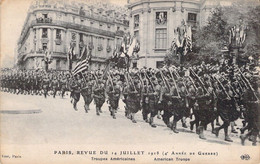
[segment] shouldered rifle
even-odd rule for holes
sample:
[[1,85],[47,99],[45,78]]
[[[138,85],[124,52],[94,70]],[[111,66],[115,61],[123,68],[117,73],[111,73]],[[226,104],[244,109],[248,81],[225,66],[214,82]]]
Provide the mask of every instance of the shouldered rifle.
[[175,80],[171,70],[169,69],[170,74],[172,79],[173,79],[174,83],[177,93],[178,97],[180,97],[179,91]]

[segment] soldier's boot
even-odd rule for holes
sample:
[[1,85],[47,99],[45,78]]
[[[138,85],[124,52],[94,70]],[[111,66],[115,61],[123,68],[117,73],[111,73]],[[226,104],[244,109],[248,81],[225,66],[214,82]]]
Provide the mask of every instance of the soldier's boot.
[[246,125],[246,121],[244,119],[242,122],[243,127],[247,126]]
[[214,133],[214,122],[212,120],[211,125],[211,133],[215,134]]
[[166,126],[170,128],[169,119],[168,121],[167,117],[163,116],[163,120],[166,125]]
[[110,115],[113,116],[112,113],[112,109],[110,105],[109,107]]
[[89,109],[88,105],[84,104],[86,105],[84,105],[85,113],[88,113],[88,107]]
[[73,106],[74,110],[77,111],[78,111],[77,106],[77,101],[76,103],[74,99]]
[[193,121],[190,121],[190,130],[193,131],[194,123]]
[[229,137],[228,132],[228,126],[226,127],[224,127],[225,139],[225,141],[232,142],[234,141]]
[[172,125],[172,129],[174,133],[179,133],[176,128],[177,126],[177,122],[175,121],[173,121]]
[[115,113],[115,109],[112,109],[111,107],[111,112],[113,119],[116,119]]
[[199,138],[202,139],[206,139],[204,135],[204,127],[202,126],[200,126],[198,127],[199,131]]
[[143,119],[146,123],[150,123],[149,122],[147,114],[143,114]]
[[234,125],[235,127],[235,122],[231,122],[230,125],[231,123],[231,132],[234,133],[239,133],[235,130]]
[[232,142],[234,141],[228,136],[230,135],[225,134],[225,141]]
[[247,126],[245,126],[240,129],[241,134],[244,134],[245,129],[246,131]]
[[219,122],[218,116],[216,119],[216,126],[221,126]]
[[245,141],[248,137],[248,133],[247,135],[241,134],[240,139],[241,139],[241,143],[244,147],[245,144]]
[[201,133],[199,131],[199,129],[196,125],[196,134],[197,134]]
[[256,146],[257,138],[257,136],[253,135],[252,136],[252,146]]
[[156,128],[156,125],[154,123],[154,118],[152,117],[150,117],[150,123],[151,127]]
[[160,119],[161,119],[161,113],[162,112],[158,111],[157,118]]
[[127,117],[127,111],[125,111],[125,117]]
[[137,123],[135,119],[135,113],[133,113],[131,114],[132,118],[132,122],[134,123]]
[[101,106],[99,109],[99,113],[102,113]]
[[129,110],[127,108],[126,113],[126,115],[128,119],[132,119],[132,117]]
[[97,108],[96,106],[96,115],[99,116],[100,115],[99,110],[98,106]]
[[182,127],[187,128],[186,122],[185,118],[182,118],[181,122],[182,120]]
[[234,120],[234,126],[237,126],[236,122]]
[[219,131],[220,129],[219,128],[215,128],[213,131],[213,132],[216,136],[217,138],[219,135]]

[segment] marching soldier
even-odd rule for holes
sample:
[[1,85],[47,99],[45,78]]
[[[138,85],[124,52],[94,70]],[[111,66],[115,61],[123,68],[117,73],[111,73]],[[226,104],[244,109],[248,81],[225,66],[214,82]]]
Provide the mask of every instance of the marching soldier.
[[65,75],[63,75],[62,77],[61,75],[60,84],[61,98],[64,98],[64,95],[67,89],[67,79]]
[[238,116],[238,114],[236,117],[236,107],[234,104],[234,99],[231,99],[230,94],[230,90],[228,85],[225,85],[224,91],[225,92],[221,91],[218,93],[217,108],[219,115],[224,123],[219,127],[214,129],[214,133],[218,138],[219,132],[223,127],[224,129],[225,137],[225,141],[232,142],[234,141],[232,140],[231,140],[228,134],[228,128],[230,124],[230,122],[236,120]]
[[42,82],[41,86],[42,84],[42,87],[44,96],[46,99],[47,96],[50,83],[50,81],[47,74],[46,74],[43,79]]
[[[259,111],[260,107],[259,103],[258,94],[255,94],[255,91],[258,91],[258,87],[257,82],[260,82],[256,79],[252,79],[255,81],[250,83],[252,84],[252,87],[249,86],[245,91],[245,92],[242,97],[242,103],[243,103],[246,110],[247,116],[248,126],[247,124],[248,132],[249,133],[245,134],[242,133],[240,137],[241,139],[241,144],[244,145],[247,138],[251,137],[253,147],[254,146],[256,146],[257,139],[257,135],[259,135]],[[245,130],[244,128],[243,133]]]
[[149,110],[149,104],[148,89],[149,89],[148,80],[146,79],[143,80],[144,84],[144,85],[142,89],[141,102],[142,108],[142,112],[143,120],[148,123],[149,122],[148,118]]
[[153,84],[150,85],[148,89],[148,103],[150,116],[149,123],[152,126],[150,127],[156,128],[156,125],[154,123],[154,117],[157,115],[158,111],[157,106],[159,102],[160,104],[159,100],[160,92],[161,88],[159,84],[155,78],[152,78],[151,80]]
[[116,119],[115,113],[118,107],[119,100],[120,96],[120,87],[116,78],[115,80],[114,78],[113,82],[111,82],[108,84],[106,92],[107,92],[109,105],[109,110],[113,119]]
[[[140,104],[141,94],[141,85],[138,79],[136,78],[135,78],[131,86],[130,84],[128,87],[126,100],[126,104],[127,108],[129,111],[130,117],[133,123],[136,123],[135,117],[135,113],[137,113],[141,108]],[[131,78],[130,76],[129,78]]]
[[82,79],[81,81],[80,76],[81,75],[77,74],[74,80],[72,76],[72,78],[70,82],[71,96],[72,99],[71,102],[73,105],[74,110],[76,111],[78,110],[77,107],[77,103],[80,99],[80,95],[81,87]]
[[95,85],[94,84],[93,91],[93,96],[96,107],[96,114],[99,116],[102,111],[101,109],[105,101],[105,85],[102,79],[99,79]]
[[84,100],[84,104],[85,102],[84,107],[85,111],[87,114],[89,109],[90,110],[89,106],[93,99],[92,91],[93,83],[90,77],[87,76],[85,79],[84,74],[82,74],[84,80],[82,81],[81,86],[81,94]]
[[55,98],[57,92],[59,87],[59,82],[56,75],[53,75],[53,77],[50,83],[50,88],[52,89],[53,93],[53,98]]
[[180,81],[178,84],[178,88],[180,88],[179,95],[178,97],[174,97],[173,100],[173,104],[177,104],[175,105],[174,106],[174,110],[173,108],[174,113],[174,117],[173,122],[171,129],[172,129],[174,133],[178,133],[177,128],[177,122],[182,119],[185,115],[186,112],[188,108],[188,102],[186,93],[185,88],[185,87]]

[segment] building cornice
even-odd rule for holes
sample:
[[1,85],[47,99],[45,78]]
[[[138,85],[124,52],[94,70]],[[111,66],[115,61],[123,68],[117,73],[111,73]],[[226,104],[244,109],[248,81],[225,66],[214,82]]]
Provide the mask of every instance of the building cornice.
[[130,9],[136,6],[145,4],[146,3],[151,3],[149,4],[154,3],[165,3],[170,2],[174,3],[176,2],[189,3],[196,4],[200,6],[201,5],[201,1],[197,1],[196,3],[196,1],[188,0],[140,0],[140,1],[132,3],[128,3],[127,5],[128,9]]
[[93,15],[89,14],[91,15],[85,14],[84,16],[82,15],[77,14],[69,11],[67,11],[56,9],[47,9],[44,8],[40,9],[35,9],[31,12],[34,14],[37,12],[42,11],[54,12],[58,12],[66,14],[70,14],[81,18],[88,19],[99,22],[109,24],[111,25],[118,24],[122,25],[126,27],[129,27],[129,25],[127,25],[121,22],[116,21],[116,19],[111,18],[107,18],[100,16]]
[[28,25],[25,33],[24,36],[21,36],[19,44],[22,44],[24,40],[26,35],[27,35],[29,29],[33,27],[33,28],[42,27],[60,27],[66,29],[71,29],[84,32],[91,33],[98,35],[105,36],[113,38],[116,36],[121,36],[121,34],[115,32],[105,31],[107,30],[98,29],[93,27],[82,25],[67,22],[59,21],[53,21],[50,23],[37,23],[36,21],[32,21],[30,25]]

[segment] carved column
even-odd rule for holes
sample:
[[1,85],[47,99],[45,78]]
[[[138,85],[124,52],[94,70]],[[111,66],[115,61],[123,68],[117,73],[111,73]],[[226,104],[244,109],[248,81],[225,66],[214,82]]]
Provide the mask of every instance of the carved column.
[[49,40],[50,47],[50,51],[52,54],[55,47],[53,46],[55,46],[54,43],[54,35],[53,37],[54,33],[53,30],[54,32],[54,28],[51,28],[50,31],[51,31],[50,36],[50,42]]

